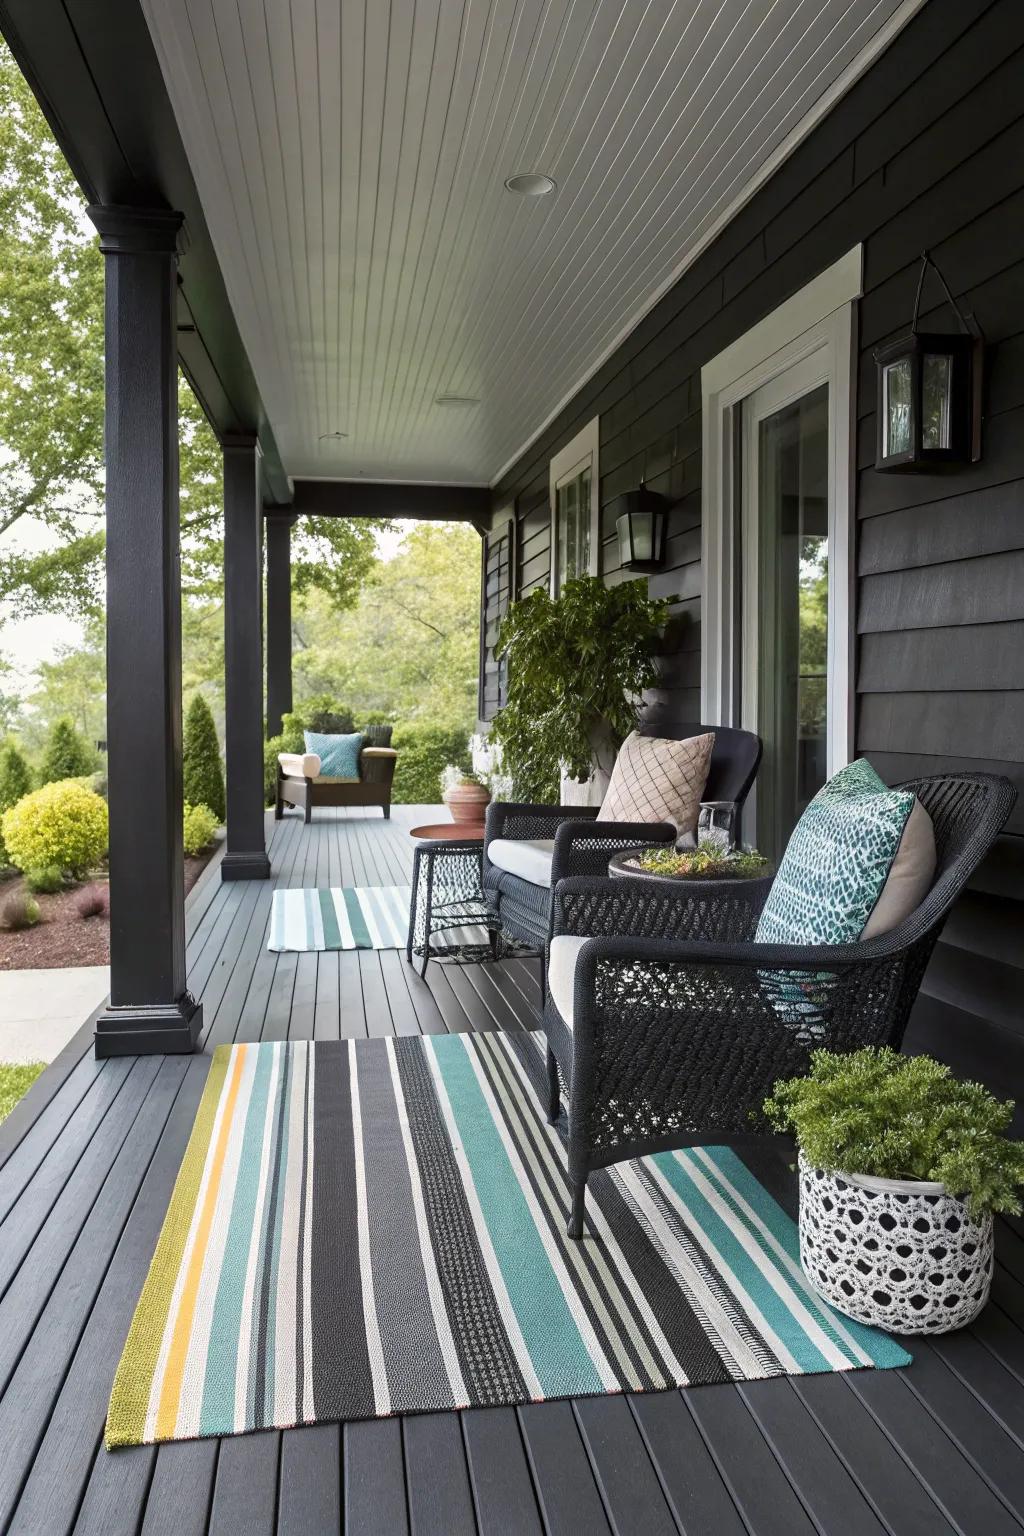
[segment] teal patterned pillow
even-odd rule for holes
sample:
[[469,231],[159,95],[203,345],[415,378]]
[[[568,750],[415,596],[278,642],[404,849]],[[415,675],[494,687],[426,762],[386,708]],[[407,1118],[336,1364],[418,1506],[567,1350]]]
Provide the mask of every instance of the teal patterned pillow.
[[778,944],[846,944],[859,939],[886,882],[914,802],[913,792],[890,790],[867,761],[861,758],[840,771],[822,788],[807,807],[791,837],[758,924],[755,941]]
[[304,734],[305,751],[319,756],[321,763],[320,774],[324,777],[359,780],[360,776],[359,758],[363,742],[362,734],[329,735],[306,730]]

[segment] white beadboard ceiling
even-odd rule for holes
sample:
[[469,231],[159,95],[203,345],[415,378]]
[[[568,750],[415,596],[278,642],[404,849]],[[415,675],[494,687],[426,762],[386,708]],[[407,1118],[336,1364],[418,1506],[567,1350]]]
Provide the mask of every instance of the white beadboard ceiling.
[[[620,340],[736,204],[916,7],[913,0],[142,0],[238,322],[289,475],[486,483],[493,480]],[[558,182],[554,194],[533,200],[506,192],[504,178],[527,169],[546,172]],[[443,393],[480,400],[476,405],[439,406]]]

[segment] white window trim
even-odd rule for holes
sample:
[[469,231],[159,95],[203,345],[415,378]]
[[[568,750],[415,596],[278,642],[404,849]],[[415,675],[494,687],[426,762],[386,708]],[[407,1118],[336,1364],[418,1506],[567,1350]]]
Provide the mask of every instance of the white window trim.
[[850,760],[853,738],[851,604],[852,477],[856,389],[855,368],[856,301],[863,292],[863,252],[857,245],[702,368],[702,596],[701,719],[710,724],[739,724],[743,716],[738,677],[740,598],[737,568],[741,551],[736,549],[740,403],[753,392],[804,359],[821,353],[822,379],[829,383],[830,492],[832,523],[829,556],[828,671],[829,698],[827,756],[830,775]]
[[559,482],[567,477],[572,470],[589,458],[591,467],[591,524],[589,574],[597,576],[600,571],[599,435],[599,417],[595,417],[552,458],[549,465],[550,546],[550,593],[553,598],[558,596],[561,578],[558,568],[558,545],[556,511],[556,489]]

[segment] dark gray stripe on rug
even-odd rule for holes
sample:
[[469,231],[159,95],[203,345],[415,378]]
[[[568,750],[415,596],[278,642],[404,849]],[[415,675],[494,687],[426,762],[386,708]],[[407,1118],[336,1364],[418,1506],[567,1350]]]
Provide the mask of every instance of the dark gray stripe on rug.
[[525,1380],[510,1344],[484,1260],[477,1235],[421,1039],[414,1037],[396,1041],[394,1046],[413,1141],[436,1262],[469,1402],[475,1405],[497,1404],[530,1399]]

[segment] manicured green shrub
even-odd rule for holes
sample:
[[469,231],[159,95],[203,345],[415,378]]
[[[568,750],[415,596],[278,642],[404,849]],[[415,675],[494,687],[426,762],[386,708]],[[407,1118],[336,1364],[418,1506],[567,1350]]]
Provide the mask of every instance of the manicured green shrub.
[[40,773],[40,784],[45,785],[93,774],[96,766],[96,757],[74,725],[69,716],[62,716],[54,722],[47,741]]
[[72,781],[50,783],[25,796],[0,818],[0,830],[12,861],[26,873],[54,866],[76,878],[82,878],[99,862],[108,848],[108,815],[106,802],[92,791]]
[[812,1052],[810,1074],[778,1082],[763,1109],[776,1130],[792,1132],[811,1165],[840,1173],[940,1182],[950,1194],[965,1198],[975,1219],[986,1211],[1021,1213],[1020,1189],[1024,1186],[1024,1144],[1006,1138],[1014,1107],[1013,1101],[999,1101],[979,1083],[954,1079],[947,1066],[927,1056],[908,1057],[888,1048],[864,1048],[850,1053]]
[[29,889],[36,894],[54,894],[60,891],[64,885],[64,878],[61,868],[56,865],[49,865],[28,870],[25,875],[25,882]]
[[184,799],[187,804],[208,807],[217,818],[219,826],[225,820],[225,785],[219,745],[213,716],[205,698],[200,692],[192,696],[185,718],[183,741],[183,779]]
[[449,763],[469,772],[471,766],[469,748],[469,733],[465,728],[432,724],[408,723],[394,728],[392,744],[398,752],[392,798],[396,804],[438,804],[440,795],[440,776]]
[[191,805],[187,803],[184,808],[183,827],[185,854],[193,856],[199,854],[213,842],[220,821],[212,810],[204,804]]
[[325,734],[351,734],[355,729],[352,713],[339,702],[326,695],[318,695],[302,701],[294,712],[300,719],[304,729]]
[[39,921],[40,913],[38,902],[28,893],[19,891],[9,896],[0,907],[0,919],[9,931],[18,931],[33,926]]
[[[8,742],[0,752],[0,819],[3,812],[15,805],[31,788],[31,773],[27,759],[14,742]],[[7,868],[11,862],[0,834],[0,869]]]

